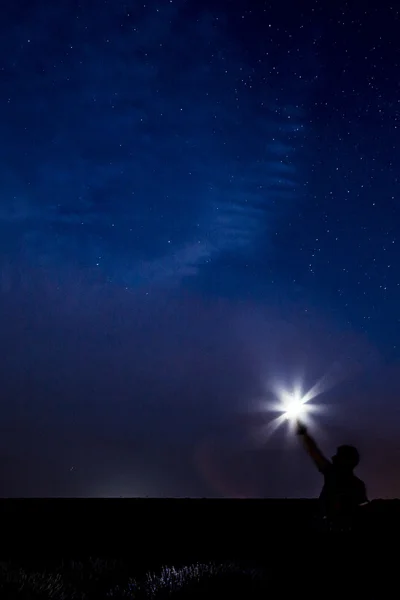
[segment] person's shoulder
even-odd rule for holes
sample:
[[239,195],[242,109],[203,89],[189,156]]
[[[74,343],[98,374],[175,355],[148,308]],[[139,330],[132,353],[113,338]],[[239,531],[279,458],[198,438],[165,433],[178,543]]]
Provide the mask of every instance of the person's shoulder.
[[353,479],[356,484],[361,488],[361,487],[364,488],[366,487],[364,481],[359,478],[359,477],[354,474],[353,475]]
[[334,468],[334,464],[333,466],[332,462],[327,459],[326,459],[323,464],[319,467],[319,471],[325,476],[329,475],[333,473],[335,469]]

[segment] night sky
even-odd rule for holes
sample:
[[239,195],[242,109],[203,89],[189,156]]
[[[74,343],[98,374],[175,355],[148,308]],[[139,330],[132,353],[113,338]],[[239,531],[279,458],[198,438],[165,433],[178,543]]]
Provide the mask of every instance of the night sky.
[[0,24],[0,188],[0,392],[0,496],[104,496],[315,497],[323,482],[297,441],[283,426],[272,436],[263,435],[271,414],[260,409],[259,398],[269,398],[273,381],[291,389],[299,380],[305,391],[322,381],[317,403],[330,408],[316,418],[315,434],[329,457],[339,443],[355,443],[361,452],[360,474],[366,481],[370,498],[400,496],[400,232],[400,10],[386,1],[256,2],[252,0],[148,0],[147,4],[117,0],[15,0],[3,8]]

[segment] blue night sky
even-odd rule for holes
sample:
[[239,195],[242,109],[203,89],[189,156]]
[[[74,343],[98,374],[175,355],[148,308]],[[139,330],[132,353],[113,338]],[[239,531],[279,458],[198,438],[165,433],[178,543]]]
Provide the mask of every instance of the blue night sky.
[[321,394],[315,401],[330,408],[315,420],[320,445],[330,454],[339,443],[355,443],[363,456],[359,471],[372,497],[400,496],[400,404],[400,235],[399,181],[400,173],[400,11],[384,2],[288,2],[153,0],[145,4],[115,0],[16,0],[4,9],[0,25],[0,187],[0,380],[1,384],[0,495],[13,496],[207,496],[306,497],[318,494],[321,481],[296,441],[281,428],[270,438],[263,434],[272,415],[259,408],[258,398],[269,398],[274,380],[289,388],[300,380],[305,391],[322,379]]

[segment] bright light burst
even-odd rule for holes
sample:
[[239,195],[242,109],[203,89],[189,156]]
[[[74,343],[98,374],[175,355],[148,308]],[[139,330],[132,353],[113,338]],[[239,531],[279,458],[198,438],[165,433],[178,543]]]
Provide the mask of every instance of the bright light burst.
[[262,402],[262,411],[278,413],[278,416],[268,423],[266,433],[267,437],[277,430],[278,427],[286,423],[290,431],[294,431],[298,420],[307,426],[315,426],[313,415],[325,411],[323,406],[309,402],[316,396],[312,389],[308,393],[303,394],[300,389],[295,389],[289,392],[281,387],[278,387],[273,390],[274,398],[274,402]]
[[283,403],[284,416],[285,416],[287,420],[300,419],[302,415],[306,412],[307,407],[303,400],[300,396],[294,395],[288,395],[287,401]]

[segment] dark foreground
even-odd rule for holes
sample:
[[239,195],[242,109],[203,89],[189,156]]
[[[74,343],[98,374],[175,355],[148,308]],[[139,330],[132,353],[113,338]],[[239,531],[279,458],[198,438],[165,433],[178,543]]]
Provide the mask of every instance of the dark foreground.
[[267,593],[318,593],[345,589],[350,593],[372,592],[372,586],[379,585],[379,597],[385,597],[384,586],[396,582],[400,525],[400,501],[375,501],[365,508],[351,528],[332,530],[316,519],[317,504],[309,500],[167,500],[135,499],[17,500],[0,500],[1,524],[0,597],[9,600],[13,598],[35,600],[50,599],[161,598],[223,597],[264,598]]

